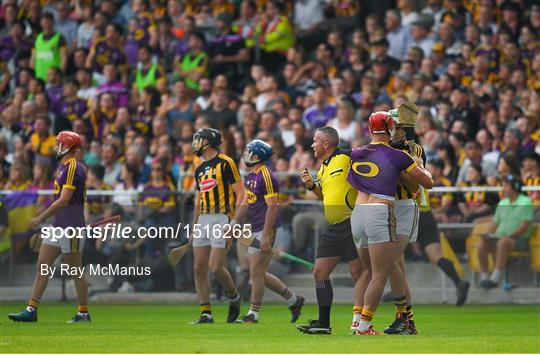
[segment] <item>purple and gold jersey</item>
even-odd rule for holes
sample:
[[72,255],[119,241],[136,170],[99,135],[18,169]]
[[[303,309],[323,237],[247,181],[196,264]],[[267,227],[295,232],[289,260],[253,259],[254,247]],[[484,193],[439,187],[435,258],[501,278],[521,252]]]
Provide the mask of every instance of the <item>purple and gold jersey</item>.
[[353,187],[362,192],[375,195],[386,199],[393,200],[396,193],[398,180],[401,171],[409,172],[417,166],[416,162],[406,152],[395,149],[384,143],[372,143],[358,148],[353,149],[351,155],[351,165],[348,175],[348,180]]
[[83,164],[76,162],[75,158],[71,158],[62,165],[58,170],[57,176],[54,182],[54,201],[58,200],[63,189],[72,189],[74,192],[67,206],[59,211],[55,216],[53,225],[57,227],[85,227],[84,211],[84,207],[86,191],[85,183],[86,179],[86,170]]
[[134,33],[130,33],[136,41],[138,45],[148,45],[150,42],[150,30],[155,27],[155,22],[152,16],[149,12],[145,12],[140,14],[135,17],[136,24],[136,28]]
[[82,118],[83,116],[88,110],[87,106],[86,101],[80,98],[75,98],[77,99],[71,100],[63,99],[59,104],[59,114],[64,117],[71,122],[73,122],[77,119]]
[[103,68],[108,62],[112,62],[119,66],[125,66],[127,63],[127,58],[123,48],[122,49],[121,45],[113,46],[109,45],[104,36],[96,41],[94,47],[95,55],[93,67],[93,70],[99,73],[103,73]]
[[[249,213],[252,231],[253,232],[258,232],[263,230],[266,218],[266,214],[268,207],[266,203],[266,198],[278,197],[279,191],[279,187],[277,179],[270,171],[266,165],[262,165],[257,169],[249,173],[245,179],[245,183],[249,206]],[[279,211],[274,224],[274,230],[282,225]]]

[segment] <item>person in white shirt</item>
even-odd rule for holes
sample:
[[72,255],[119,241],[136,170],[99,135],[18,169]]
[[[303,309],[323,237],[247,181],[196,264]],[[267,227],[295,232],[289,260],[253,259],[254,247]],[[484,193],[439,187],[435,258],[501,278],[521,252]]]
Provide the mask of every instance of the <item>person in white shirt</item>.
[[388,55],[401,61],[405,59],[407,53],[407,49],[412,45],[412,40],[409,27],[403,26],[401,23],[401,17],[399,11],[395,9],[390,9],[386,11],[385,18],[385,27],[387,31],[386,37],[390,45]]
[[408,26],[410,25],[419,18],[419,14],[415,11],[415,1],[411,0],[398,0],[397,4],[397,8],[400,10],[401,16],[401,24],[404,26]]
[[330,120],[326,125],[332,127],[338,132],[339,139],[351,143],[357,137],[358,129],[358,123],[353,120],[354,116],[354,107],[352,102],[348,99],[341,99],[337,106],[337,113],[336,118]]

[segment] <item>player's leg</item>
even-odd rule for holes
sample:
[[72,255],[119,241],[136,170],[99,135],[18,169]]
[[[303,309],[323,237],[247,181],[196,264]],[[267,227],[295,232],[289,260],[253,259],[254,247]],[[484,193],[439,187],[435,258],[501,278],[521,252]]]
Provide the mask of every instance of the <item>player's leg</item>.
[[410,304],[410,291],[405,273],[405,269],[400,267],[400,261],[403,255],[405,249],[409,242],[410,237],[405,235],[397,235],[397,252],[399,256],[395,263],[392,266],[389,273],[389,278],[391,287],[391,291],[393,296],[396,310],[396,317],[393,323],[383,331],[387,334],[400,334],[406,329],[407,325],[406,309],[409,301]]
[[196,321],[192,322],[193,324],[204,323],[213,323],[210,299],[210,285],[208,277],[210,252],[211,250],[210,245],[204,246],[195,246],[195,239],[194,241],[193,251],[194,257],[194,265],[195,285],[197,296],[200,305],[201,317]]
[[[77,294],[78,302],[78,309],[77,313],[69,323],[84,322],[90,322],[91,320],[90,314],[88,312],[88,286],[87,281],[83,273],[73,278]],[[76,267],[80,270],[83,265],[82,262],[82,252],[77,252],[75,253],[63,253],[63,258],[64,262],[68,264],[71,268]]]
[[18,313],[13,313],[8,315],[9,319],[16,321],[31,322],[37,321],[37,310],[42,296],[47,286],[49,278],[48,274],[42,271],[46,266],[49,271],[49,267],[53,265],[55,261],[61,253],[61,251],[59,247],[43,243],[41,246],[37,262],[35,279],[30,300],[26,309]]
[[240,296],[232,277],[226,266],[226,262],[228,249],[224,246],[215,246],[217,247],[212,246],[210,254],[210,261],[209,265],[210,271],[218,280],[224,288],[226,296],[229,302],[229,313],[226,322],[231,323],[235,322],[239,315],[240,311]]
[[264,277],[265,281],[265,286],[269,289],[280,295],[286,302],[291,313],[291,324],[297,321],[301,314],[301,310],[305,302],[305,298],[297,294],[286,286],[278,277],[273,274],[266,272]]
[[355,285],[354,294],[353,319],[351,325],[351,330],[353,331],[357,330],[361,320],[362,311],[364,303],[364,297],[366,289],[371,279],[372,275],[371,262],[369,254],[367,247],[359,247],[358,250],[359,260],[361,264],[361,274]]
[[236,243],[236,253],[238,261],[238,265],[236,268],[236,284],[238,289],[241,294],[241,298],[248,301],[251,293],[250,274],[248,247],[244,246],[239,243]]
[[[349,270],[353,284],[355,286],[360,277],[362,273],[362,264],[357,254],[357,257],[353,260],[349,261],[348,266],[349,264]],[[355,247],[355,253],[357,253],[356,249]]]
[[264,295],[265,287],[265,277],[266,271],[272,257],[272,254],[268,253],[263,253],[256,251],[249,254],[249,260],[251,284],[251,291],[250,308],[246,316],[236,322],[245,323],[258,323],[259,313]]

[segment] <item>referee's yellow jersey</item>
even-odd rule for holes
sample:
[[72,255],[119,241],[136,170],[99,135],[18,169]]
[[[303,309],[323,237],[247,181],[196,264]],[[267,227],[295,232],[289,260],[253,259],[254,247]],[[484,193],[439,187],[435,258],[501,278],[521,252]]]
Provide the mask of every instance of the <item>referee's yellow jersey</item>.
[[218,154],[217,156],[207,161],[202,162],[195,170],[195,176],[198,192],[199,190],[200,214],[230,214],[234,212],[236,200],[232,185],[237,182],[242,180],[237,166],[233,159],[223,154]]
[[353,188],[347,180],[350,163],[350,156],[339,149],[336,149],[330,158],[329,158],[322,163],[317,175],[317,179],[322,191],[325,217],[329,224],[337,224],[349,218],[353,209],[357,195],[357,190]]

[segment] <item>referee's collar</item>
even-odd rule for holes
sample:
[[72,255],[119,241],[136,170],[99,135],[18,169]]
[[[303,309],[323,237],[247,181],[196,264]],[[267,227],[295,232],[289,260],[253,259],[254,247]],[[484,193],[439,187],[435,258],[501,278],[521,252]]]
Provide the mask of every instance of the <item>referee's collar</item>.
[[339,154],[343,153],[343,152],[338,146],[333,152],[331,156],[325,160],[324,159],[323,164],[327,166],[330,162],[333,157]]

